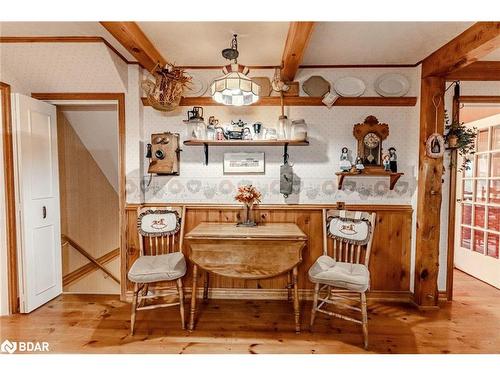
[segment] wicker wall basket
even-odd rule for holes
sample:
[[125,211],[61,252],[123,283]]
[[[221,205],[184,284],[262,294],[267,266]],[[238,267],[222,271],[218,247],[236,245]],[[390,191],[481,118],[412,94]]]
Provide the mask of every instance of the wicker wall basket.
[[151,73],[154,79],[147,79],[142,82],[142,87],[145,92],[148,101],[151,106],[157,110],[166,112],[171,111],[178,107],[185,87],[191,81],[191,77],[185,74],[184,70],[171,66],[167,66],[167,68],[160,70],[154,69]]

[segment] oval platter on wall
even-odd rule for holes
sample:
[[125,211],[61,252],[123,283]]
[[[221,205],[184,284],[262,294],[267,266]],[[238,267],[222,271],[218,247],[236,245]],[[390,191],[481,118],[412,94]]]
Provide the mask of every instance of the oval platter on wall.
[[366,90],[366,86],[364,82],[360,79],[355,77],[344,77],[337,80],[334,84],[334,88],[337,93],[341,96],[346,97],[358,97],[362,95]]
[[396,73],[389,73],[381,76],[376,80],[374,88],[376,92],[380,95],[384,97],[401,97],[407,94],[410,88],[410,84],[408,80],[404,75]]

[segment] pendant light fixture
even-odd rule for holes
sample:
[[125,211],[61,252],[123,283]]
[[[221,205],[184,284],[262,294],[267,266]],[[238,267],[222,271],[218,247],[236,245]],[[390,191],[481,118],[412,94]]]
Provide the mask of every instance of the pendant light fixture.
[[226,105],[236,106],[249,105],[258,101],[260,92],[260,86],[254,82],[247,76],[249,69],[246,67],[237,63],[237,59],[239,55],[237,43],[237,35],[234,33],[230,48],[227,48],[222,51],[222,56],[232,63],[224,67],[223,70],[224,76],[214,80],[211,85],[211,94],[213,99],[217,102]]

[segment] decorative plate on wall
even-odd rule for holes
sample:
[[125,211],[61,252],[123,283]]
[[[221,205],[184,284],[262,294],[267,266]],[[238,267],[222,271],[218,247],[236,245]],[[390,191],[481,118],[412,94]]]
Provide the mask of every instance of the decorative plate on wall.
[[330,91],[330,83],[322,77],[317,75],[309,77],[304,83],[302,87],[305,93],[312,97],[322,97]]
[[263,97],[270,96],[271,94],[272,89],[270,79],[267,77],[251,77],[252,81],[253,81],[260,86],[260,95]]
[[334,88],[337,93],[341,96],[346,97],[358,97],[362,95],[366,89],[366,85],[361,79],[354,77],[344,77],[337,80],[334,84]]
[[375,91],[380,95],[384,97],[401,97],[405,95],[409,91],[410,85],[409,81],[404,75],[395,73],[389,73],[381,76],[376,80],[375,85]]
[[195,74],[189,73],[189,74],[192,78],[191,82],[187,84],[187,85],[184,90],[183,95],[185,97],[200,97],[204,95],[208,87],[207,83],[205,81]]

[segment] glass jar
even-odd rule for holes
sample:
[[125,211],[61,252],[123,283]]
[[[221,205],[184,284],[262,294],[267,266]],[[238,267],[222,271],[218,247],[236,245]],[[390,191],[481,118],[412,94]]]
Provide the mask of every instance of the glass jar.
[[187,138],[188,140],[192,140],[197,139],[202,140],[206,139],[206,126],[203,120],[201,119],[191,119],[186,122],[187,128]]
[[291,123],[287,116],[281,115],[279,118],[277,125],[277,138],[281,140],[291,139]]
[[292,140],[303,141],[307,140],[307,125],[304,119],[299,119],[301,120],[296,120],[292,121],[291,126],[291,138]]

